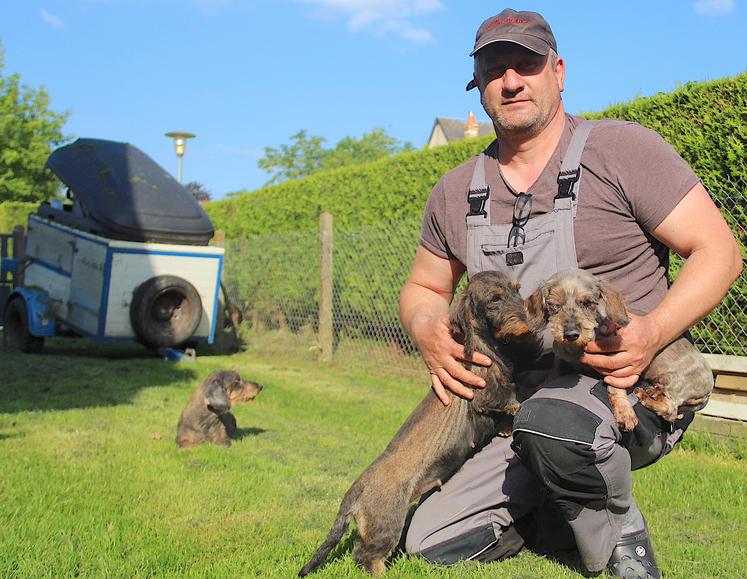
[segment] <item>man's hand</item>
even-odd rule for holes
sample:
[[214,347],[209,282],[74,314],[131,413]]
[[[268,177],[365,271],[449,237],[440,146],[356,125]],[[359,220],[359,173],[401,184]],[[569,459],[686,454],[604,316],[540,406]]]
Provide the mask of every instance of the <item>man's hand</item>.
[[626,327],[619,329],[614,333],[615,328],[605,328],[611,334],[586,344],[585,353],[579,361],[589,366],[604,376],[604,383],[617,388],[629,388],[635,385],[654,357],[665,345],[660,343],[661,338],[658,325],[646,316],[638,316],[630,314],[631,321]]
[[465,399],[472,399],[474,394],[471,388],[465,385],[481,388],[485,386],[484,380],[464,367],[460,361],[468,361],[481,366],[488,366],[492,363],[489,357],[479,353],[473,353],[471,360],[466,360],[463,346],[453,339],[448,316],[439,317],[419,316],[413,319],[411,328],[413,338],[430,373],[432,386],[435,393],[444,405],[448,405],[450,398],[448,391]]

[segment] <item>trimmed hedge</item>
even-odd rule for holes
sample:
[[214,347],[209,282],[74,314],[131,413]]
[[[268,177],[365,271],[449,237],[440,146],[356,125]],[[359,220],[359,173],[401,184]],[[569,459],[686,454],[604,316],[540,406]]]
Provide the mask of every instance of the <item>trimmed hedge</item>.
[[231,199],[209,203],[206,209],[216,229],[224,229],[227,238],[238,238],[264,233],[278,233],[301,230],[317,230],[320,212],[328,212],[334,215],[335,227],[350,230],[367,226],[410,223],[419,228],[426,199],[431,189],[445,172],[482,150],[491,140],[479,139],[428,150],[405,153],[365,164],[345,167],[249,192],[234,193]]
[[22,225],[26,228],[28,220],[28,215],[35,212],[38,207],[38,203],[34,203],[7,201],[5,202],[0,202],[0,233],[11,233],[15,226]]

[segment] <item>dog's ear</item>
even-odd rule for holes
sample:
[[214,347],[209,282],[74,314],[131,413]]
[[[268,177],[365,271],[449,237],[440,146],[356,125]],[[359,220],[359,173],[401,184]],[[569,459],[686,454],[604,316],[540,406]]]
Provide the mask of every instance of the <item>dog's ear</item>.
[[473,310],[473,301],[470,294],[468,285],[459,298],[450,318],[452,333],[455,339],[463,344],[467,356],[471,356],[473,343],[473,328],[472,324]]
[[547,314],[545,306],[545,286],[542,282],[535,291],[523,301],[527,314],[528,325],[532,331],[536,331],[544,327],[547,322]]
[[232,371],[225,371],[221,373],[223,382],[224,390],[230,397],[230,393],[234,390],[241,389],[243,385],[240,374],[236,371],[230,370]]
[[625,300],[622,294],[618,291],[610,284],[604,280],[600,280],[601,299],[604,305],[604,317],[616,325],[621,328],[627,325],[630,320],[628,316]]
[[209,410],[218,414],[230,411],[231,407],[230,401],[227,395],[223,379],[222,373],[217,373],[210,376],[203,392],[206,404]]

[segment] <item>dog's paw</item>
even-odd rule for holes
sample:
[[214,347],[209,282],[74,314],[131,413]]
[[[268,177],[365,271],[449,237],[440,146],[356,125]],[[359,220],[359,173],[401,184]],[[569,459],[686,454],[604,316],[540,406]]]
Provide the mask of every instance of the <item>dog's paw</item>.
[[622,431],[629,432],[633,430],[638,425],[638,420],[632,408],[615,408],[614,415],[616,421]]

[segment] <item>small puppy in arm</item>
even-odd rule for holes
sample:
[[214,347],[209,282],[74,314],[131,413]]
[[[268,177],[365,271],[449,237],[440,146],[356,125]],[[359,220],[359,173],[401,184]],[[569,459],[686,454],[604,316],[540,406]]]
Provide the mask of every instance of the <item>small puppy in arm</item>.
[[[588,342],[595,340],[602,325],[621,328],[629,323],[624,297],[606,282],[585,271],[578,269],[569,269],[560,272],[541,284],[526,301],[530,325],[537,330],[548,326],[552,335],[555,364],[550,378],[574,372],[594,373],[592,369],[578,362]],[[686,338],[680,337],[656,355],[643,374],[644,384],[633,391],[643,405],[668,421],[673,422],[685,411],[697,411],[706,405],[714,385],[713,374],[706,360]],[[609,399],[615,419],[623,431],[632,431],[638,422],[625,390],[608,386]]]
[[176,442],[179,447],[192,447],[206,442],[227,447],[231,445],[230,437],[236,433],[237,427],[236,420],[230,409],[237,403],[255,399],[263,387],[255,382],[242,380],[237,371],[215,371],[210,374],[203,383],[196,388],[181,415],[178,424]]

